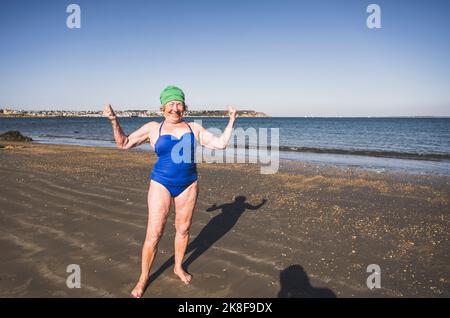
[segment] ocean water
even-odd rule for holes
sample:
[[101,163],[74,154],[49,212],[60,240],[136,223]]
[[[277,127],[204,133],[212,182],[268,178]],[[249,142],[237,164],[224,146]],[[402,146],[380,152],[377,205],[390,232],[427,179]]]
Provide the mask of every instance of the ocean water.
[[[434,173],[450,175],[450,118],[293,118],[271,117],[269,118],[238,118],[234,127],[246,130],[254,128],[258,132],[268,129],[269,141],[270,145],[270,128],[279,128],[280,159],[338,165],[347,165],[379,170],[398,169],[419,173]],[[72,144],[95,146],[114,146],[114,142],[111,125],[107,119],[94,117],[88,118],[4,118],[0,119],[0,133],[10,130],[17,130],[30,137],[36,142]],[[154,118],[131,117],[119,119],[123,130],[127,135],[150,120],[161,121],[162,117]],[[215,128],[223,130],[227,123],[227,118],[215,118],[198,117],[185,119],[189,121],[200,121],[205,128]],[[143,150],[151,150],[149,145],[138,147]],[[246,144],[251,146],[255,143],[247,139]]]

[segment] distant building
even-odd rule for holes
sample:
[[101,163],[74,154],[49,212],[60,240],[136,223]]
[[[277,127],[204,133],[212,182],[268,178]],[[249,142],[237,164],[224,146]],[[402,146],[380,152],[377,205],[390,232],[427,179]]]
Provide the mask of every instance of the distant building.
[[3,114],[8,115],[15,114],[15,111],[11,109],[6,108],[4,109],[3,110]]

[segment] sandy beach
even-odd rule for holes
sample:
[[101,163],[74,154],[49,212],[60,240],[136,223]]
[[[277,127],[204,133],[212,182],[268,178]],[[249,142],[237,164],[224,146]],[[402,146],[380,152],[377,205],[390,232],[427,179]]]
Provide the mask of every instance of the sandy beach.
[[[348,168],[339,168],[283,161],[279,173],[271,175],[262,175],[257,164],[199,164],[200,196],[195,210],[185,265],[193,277],[193,285],[185,286],[172,272],[173,259],[174,215],[172,210],[152,271],[151,282],[143,297],[450,297],[450,217],[450,177],[387,172],[378,173]],[[147,220],[147,194],[150,173],[156,157],[153,153],[105,148],[27,143],[1,142],[0,155],[0,297],[128,297],[140,273],[140,258]],[[370,290],[366,285],[368,264],[378,264],[381,270],[381,288]],[[69,289],[66,285],[68,264],[78,264],[81,269],[81,288]]]

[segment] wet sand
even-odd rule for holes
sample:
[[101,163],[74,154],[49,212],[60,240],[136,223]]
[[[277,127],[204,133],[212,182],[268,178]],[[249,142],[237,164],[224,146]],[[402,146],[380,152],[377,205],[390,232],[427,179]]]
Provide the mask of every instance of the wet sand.
[[[449,219],[450,178],[430,175],[423,176],[390,172],[377,173],[349,168],[340,168],[283,162],[279,173],[272,175],[262,175],[257,164],[199,164],[200,196],[195,210],[185,265],[193,277],[193,285],[185,286],[173,273],[174,214],[172,209],[153,268],[151,282],[143,297],[409,297],[450,297]],[[0,191],[0,297],[128,297],[140,273],[140,257],[147,219],[146,201],[150,172],[156,157],[151,153],[104,148],[26,143],[0,142]],[[366,285],[368,264],[378,264],[381,269],[381,289],[370,290]],[[68,264],[78,264],[81,269],[81,288],[69,289],[66,285]]]

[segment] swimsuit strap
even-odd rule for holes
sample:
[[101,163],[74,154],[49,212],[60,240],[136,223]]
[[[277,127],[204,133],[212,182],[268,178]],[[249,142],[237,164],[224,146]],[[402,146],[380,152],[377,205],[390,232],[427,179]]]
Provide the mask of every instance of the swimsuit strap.
[[193,132],[190,126],[187,122],[183,120],[187,125],[191,132],[192,134]]
[[165,120],[163,120],[160,125],[159,132],[159,136],[161,136],[161,131],[164,121]]

